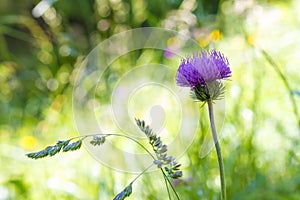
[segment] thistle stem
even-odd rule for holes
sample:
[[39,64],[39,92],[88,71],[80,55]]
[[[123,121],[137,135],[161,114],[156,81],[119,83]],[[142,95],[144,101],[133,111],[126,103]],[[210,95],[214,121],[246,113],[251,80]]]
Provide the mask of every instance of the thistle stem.
[[214,119],[213,108],[212,101],[211,99],[207,101],[208,104],[209,114],[211,129],[213,137],[216,150],[217,154],[219,169],[220,174],[221,190],[221,194],[222,200],[226,200],[226,190],[225,175],[223,163],[221,152],[221,149],[219,144],[218,137],[216,131]]

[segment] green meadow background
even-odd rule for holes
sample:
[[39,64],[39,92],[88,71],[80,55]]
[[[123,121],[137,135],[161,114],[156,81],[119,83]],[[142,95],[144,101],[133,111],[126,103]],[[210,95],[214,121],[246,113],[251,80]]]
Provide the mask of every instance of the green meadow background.
[[[226,103],[225,118],[220,132],[227,186],[228,199],[235,200],[300,200],[300,54],[300,0],[185,0],[49,0],[50,8],[44,11],[40,17],[34,17],[32,11],[39,1],[1,0],[0,5],[0,200],[77,199],[111,199],[124,188],[136,175],[118,172],[101,164],[84,148],[72,153],[63,153],[53,157],[36,160],[28,159],[25,154],[55,144],[57,140],[70,138],[78,135],[73,119],[72,102],[73,89],[76,76],[83,60],[96,45],[115,34],[135,28],[146,27],[160,27],[177,31],[192,38],[204,49],[214,48],[223,52],[228,58],[232,71],[232,77],[226,83],[225,99]],[[201,115],[197,132],[192,144],[178,161],[184,164],[182,168],[184,175],[175,187],[182,200],[189,199],[220,200],[220,189],[216,155],[214,150],[203,158],[198,155],[206,133],[210,134],[206,106],[199,110]],[[103,106],[109,106],[111,93],[110,80],[116,80],[137,63],[163,63],[176,70],[180,62],[180,57],[165,58],[161,51],[142,50],[121,58],[111,66],[112,70],[107,72],[105,89],[96,96],[96,100]],[[146,174],[133,184],[133,194],[127,199],[167,199],[167,194],[161,174],[156,172]],[[164,128],[171,130],[178,123],[175,121]]]

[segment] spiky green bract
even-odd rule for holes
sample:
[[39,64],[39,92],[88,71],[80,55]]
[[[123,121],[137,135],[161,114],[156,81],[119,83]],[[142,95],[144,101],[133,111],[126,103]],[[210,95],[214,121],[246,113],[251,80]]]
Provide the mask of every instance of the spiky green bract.
[[225,89],[223,83],[220,81],[215,81],[213,82],[207,82],[205,86],[197,85],[195,88],[191,89],[191,96],[194,100],[203,102],[207,102],[210,99],[215,100],[219,100],[223,98]]
[[153,161],[155,165],[156,164],[158,168],[162,168],[162,166],[165,166],[165,170],[168,174],[168,176],[174,179],[176,179],[182,176],[182,171],[178,168],[182,165],[177,163],[175,158],[167,155],[167,145],[163,144],[161,140],[152,130],[148,125],[146,126],[144,121],[143,120],[135,119],[137,125],[141,131],[145,133],[149,140],[149,143],[152,147],[156,155],[157,159]]
[[132,192],[132,183],[130,183],[124,190],[117,195],[115,197],[113,200],[124,200],[125,198],[130,196]]

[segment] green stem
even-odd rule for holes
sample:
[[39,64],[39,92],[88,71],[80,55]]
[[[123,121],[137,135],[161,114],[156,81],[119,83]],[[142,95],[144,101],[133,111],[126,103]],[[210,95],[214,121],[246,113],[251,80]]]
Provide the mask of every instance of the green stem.
[[218,161],[220,174],[221,188],[221,194],[222,200],[226,200],[226,190],[225,175],[223,163],[221,152],[221,149],[219,144],[218,137],[216,131],[214,119],[213,109],[212,100],[208,100],[208,104],[209,114],[211,129],[214,141],[217,154]]
[[173,191],[177,199],[180,200],[180,198],[175,189],[172,183],[171,182],[168,177],[163,170],[164,169],[160,169],[166,179],[171,187],[171,188]]
[[153,154],[143,145],[138,141],[126,135],[120,134],[89,134],[87,135],[77,136],[70,139],[71,140],[78,139],[76,138],[81,138],[83,140],[88,137],[99,136],[106,136],[104,137],[112,136],[123,137],[128,139],[134,142],[144,149],[155,161],[155,158]]
[[142,175],[147,171],[149,170],[147,169],[149,169],[155,164],[152,164],[150,165],[145,169],[137,176],[132,180],[130,184],[132,184]]
[[171,197],[169,189],[167,179],[166,181],[167,177],[164,176],[164,179],[167,190],[169,200],[171,200]]
[[153,154],[143,145],[138,141],[128,136],[120,134],[105,134],[108,136],[117,136],[126,138],[134,142],[144,149],[155,161],[155,158]]

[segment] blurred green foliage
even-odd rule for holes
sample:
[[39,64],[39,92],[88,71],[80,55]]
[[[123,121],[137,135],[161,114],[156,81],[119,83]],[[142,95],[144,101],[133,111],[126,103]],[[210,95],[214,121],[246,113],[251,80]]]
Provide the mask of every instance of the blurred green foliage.
[[[117,172],[103,166],[95,160],[85,150],[36,161],[25,158],[25,153],[39,149],[60,139],[66,139],[77,134],[74,125],[72,114],[72,91],[77,72],[84,57],[100,42],[117,33],[134,28],[151,26],[171,29],[194,38],[202,48],[218,48],[229,58],[233,73],[231,81],[227,82],[226,99],[226,118],[221,131],[223,140],[221,144],[223,150],[228,194],[229,199],[273,199],[300,199],[300,190],[299,117],[295,113],[289,95],[292,94],[298,108],[300,107],[299,90],[300,92],[299,57],[300,47],[299,43],[300,5],[298,0],[281,1],[277,0],[200,0],[165,0],[122,0],[68,0],[48,1],[53,3],[40,17],[33,17],[32,10],[40,1],[16,1],[2,0],[0,4],[0,160],[0,199],[111,199],[128,184],[133,175]],[[184,164],[184,178],[175,186],[182,199],[219,199],[219,191],[217,161],[214,150],[205,158],[199,158],[200,145],[208,131],[207,110],[202,108],[198,135],[186,153],[179,161]],[[163,180],[159,173],[151,173],[138,180],[138,184],[133,184],[133,194],[127,199],[165,199],[166,193]],[[178,58],[170,61],[148,50],[144,52],[134,52],[112,65],[111,71],[107,71],[107,80],[113,72],[120,75],[125,73],[128,66],[134,66],[137,62],[144,63],[156,62],[171,65],[175,70],[179,62]],[[293,91],[288,91],[279,75],[265,58],[260,50],[265,50],[279,66],[281,71]],[[109,94],[112,90],[107,83],[104,95],[96,96],[102,104],[109,104]]]

